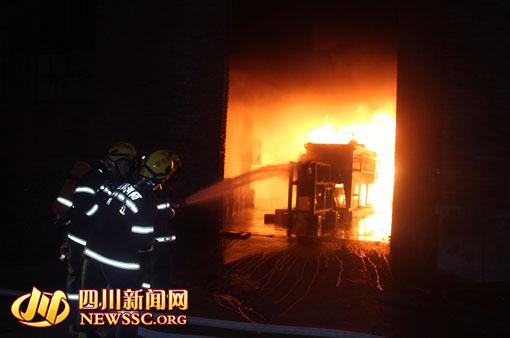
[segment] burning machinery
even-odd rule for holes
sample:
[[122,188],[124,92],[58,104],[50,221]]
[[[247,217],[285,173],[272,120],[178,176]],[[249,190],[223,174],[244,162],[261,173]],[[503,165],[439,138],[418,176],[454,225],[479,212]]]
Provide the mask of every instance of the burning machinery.
[[288,226],[288,236],[305,237],[318,237],[335,231],[338,222],[347,223],[356,218],[360,218],[372,212],[369,201],[369,193],[376,177],[376,153],[366,149],[362,144],[352,141],[347,144],[321,144],[307,143],[306,152],[297,163],[291,163],[289,171],[288,209],[277,209],[275,215],[266,215],[266,221],[284,224]]

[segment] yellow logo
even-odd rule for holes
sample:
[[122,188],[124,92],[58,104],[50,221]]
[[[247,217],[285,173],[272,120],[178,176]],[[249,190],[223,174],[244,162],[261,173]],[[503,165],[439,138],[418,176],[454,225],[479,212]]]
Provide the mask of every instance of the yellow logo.
[[[70,307],[67,300],[67,296],[64,292],[59,290],[53,293],[42,292],[35,287],[33,287],[32,292],[24,295],[15,300],[11,307],[11,312],[22,324],[34,327],[49,327],[60,323],[66,319],[70,311]],[[23,312],[20,307],[25,303],[28,299],[28,304]],[[37,313],[39,316],[36,318]]]

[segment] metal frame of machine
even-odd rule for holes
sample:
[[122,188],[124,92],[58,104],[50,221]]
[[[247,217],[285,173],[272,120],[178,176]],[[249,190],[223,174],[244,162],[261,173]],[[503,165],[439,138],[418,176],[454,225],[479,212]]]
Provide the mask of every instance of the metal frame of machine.
[[[293,163],[289,167],[289,182],[288,205],[287,213],[288,215],[289,236],[294,234],[300,237],[316,237],[334,231],[336,225],[337,215],[334,199],[335,183],[332,179],[331,165],[325,163],[314,161]],[[296,190],[295,195],[296,199],[294,208],[294,186]]]
[[334,233],[338,222],[349,223],[355,218],[363,217],[372,212],[371,206],[368,202],[369,186],[375,181],[377,161],[375,152],[366,149],[364,145],[352,141],[347,144],[314,144],[309,142],[306,146],[307,152],[300,158],[299,162],[291,162],[289,173],[288,205],[286,210],[276,210],[275,219],[288,226],[288,236],[301,238],[318,237]]

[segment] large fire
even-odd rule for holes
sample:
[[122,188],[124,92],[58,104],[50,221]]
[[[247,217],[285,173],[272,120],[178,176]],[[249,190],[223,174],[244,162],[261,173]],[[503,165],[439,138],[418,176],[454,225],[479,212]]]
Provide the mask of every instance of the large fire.
[[393,194],[394,168],[395,130],[395,116],[393,107],[386,107],[385,109],[374,112],[369,121],[360,122],[344,126],[336,127],[326,119],[323,126],[310,131],[310,142],[317,143],[344,144],[352,140],[365,145],[368,149],[376,152],[379,164],[377,170],[377,178],[371,203],[375,211],[384,212],[391,212],[391,206]]
[[[386,74],[379,74],[383,82],[371,81],[348,83],[337,80],[342,77],[330,77],[326,74],[320,79],[312,77],[310,83],[299,78],[299,83],[267,80],[261,76],[254,77],[247,73],[232,70],[230,80],[230,89],[227,118],[227,131],[225,177],[233,177],[242,173],[268,165],[287,163],[296,160],[306,151],[305,144],[310,142],[317,143],[347,143],[353,139],[377,153],[378,161],[378,177],[369,195],[369,200],[375,212],[373,216],[361,220],[354,229],[358,238],[370,240],[387,240],[390,234],[394,171],[395,129],[395,79],[390,71]],[[283,176],[252,183],[255,208],[261,212],[274,213],[275,208],[287,208],[288,178]],[[372,75],[366,75],[366,79],[375,79]]]
[[326,119],[323,126],[310,131],[310,140],[314,143],[325,143],[344,144],[352,140],[365,145],[369,149],[375,151],[378,159],[377,176],[372,192],[369,195],[370,203],[374,210],[374,214],[366,218],[360,220],[357,226],[357,231],[360,238],[368,240],[387,240],[391,232],[391,223],[393,192],[394,175],[395,171],[394,161],[395,141],[395,108],[389,105],[383,109],[374,112],[369,121],[355,123],[337,128]]

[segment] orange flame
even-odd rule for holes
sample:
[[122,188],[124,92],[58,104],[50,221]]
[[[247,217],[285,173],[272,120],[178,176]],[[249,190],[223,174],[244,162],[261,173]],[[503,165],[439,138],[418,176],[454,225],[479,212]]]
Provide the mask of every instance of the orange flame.
[[365,145],[368,149],[376,152],[379,164],[377,170],[377,178],[369,195],[369,202],[373,207],[375,213],[367,218],[360,220],[357,226],[358,236],[363,239],[368,240],[387,240],[391,232],[391,222],[394,178],[395,169],[394,162],[395,140],[395,115],[394,108],[390,106],[385,109],[374,112],[369,121],[351,124],[337,128],[326,117],[323,126],[310,131],[310,141],[314,143],[326,143],[343,144],[353,140]]
[[[395,137],[395,78],[386,74],[372,74],[352,77],[367,80],[347,83],[337,76],[330,79],[326,73],[304,82],[293,77],[293,81],[270,81],[263,77],[247,72],[231,71],[230,93],[228,106],[225,177],[234,177],[245,172],[269,165],[273,165],[297,160],[305,151],[304,145],[309,142],[324,143],[346,143],[353,139],[377,153],[379,161],[378,178],[369,194],[369,201],[376,212],[373,217],[359,222],[359,238],[370,240],[388,239],[391,227],[391,214],[393,191]],[[288,177],[282,176],[252,183],[250,187],[255,191],[254,198],[256,210],[273,213],[275,208],[286,208],[288,184]]]
[[378,176],[374,193],[376,195],[372,199],[372,204],[376,211],[386,212],[390,209],[393,195],[394,165],[395,133],[395,115],[389,112],[391,107],[388,109],[375,112],[369,121],[351,124],[337,128],[326,118],[323,126],[310,131],[310,141],[314,143],[329,143],[338,144],[347,143],[353,139],[359,143],[364,144],[368,149],[376,152],[379,162],[378,171]]

